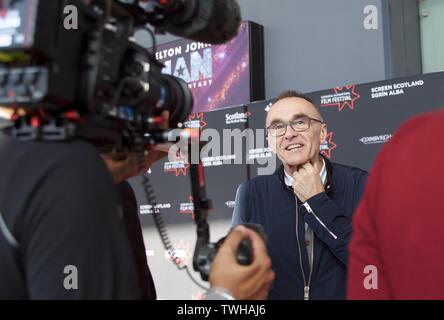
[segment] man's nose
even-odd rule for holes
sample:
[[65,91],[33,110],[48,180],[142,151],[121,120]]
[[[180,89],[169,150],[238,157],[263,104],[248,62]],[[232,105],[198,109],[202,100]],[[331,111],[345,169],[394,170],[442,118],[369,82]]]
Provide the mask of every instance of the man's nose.
[[287,127],[287,128],[286,132],[284,136],[285,139],[291,139],[298,135],[300,133],[294,130],[293,129],[289,124]]

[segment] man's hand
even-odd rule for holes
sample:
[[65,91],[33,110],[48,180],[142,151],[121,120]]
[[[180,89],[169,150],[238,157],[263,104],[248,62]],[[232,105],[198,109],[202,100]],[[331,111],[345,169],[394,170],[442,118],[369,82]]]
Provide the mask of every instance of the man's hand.
[[137,157],[136,153],[130,153],[124,158],[113,157],[113,156],[106,154],[102,154],[101,156],[111,173],[115,183],[119,183],[125,180],[143,173],[147,171],[151,166],[154,163],[167,155],[168,151],[169,145],[157,145],[145,151],[144,164],[142,168],[140,168]]
[[[119,183],[129,178],[136,176],[145,172],[152,166],[152,164],[168,155],[169,148],[172,144],[160,144],[149,147],[145,152],[144,157],[144,163],[142,167],[139,166],[137,155],[134,153],[127,154],[125,158],[119,158],[106,154],[101,155],[112,175],[114,182]],[[169,111],[163,111],[161,115],[163,121],[159,127],[163,129],[168,129]]]
[[[268,255],[265,243],[260,236],[253,231],[242,226],[239,226],[234,229],[230,233],[219,250],[212,264],[209,279],[211,287],[220,287],[229,291],[236,299],[243,300],[262,300],[267,298],[269,289],[274,279],[275,275],[271,267],[271,261]],[[247,237],[251,239],[253,250],[253,261],[251,265],[244,266],[239,264],[235,258],[236,252],[241,241]]]
[[300,201],[305,202],[309,199],[318,194],[324,192],[324,187],[321,180],[318,170],[309,162],[303,165],[296,171],[293,174],[294,181],[293,186],[294,192]]
[[112,176],[115,183],[119,183],[129,178],[138,174],[140,170],[139,168],[136,154],[130,153],[124,158],[116,157],[112,155],[106,154],[101,154],[101,156],[109,170]]

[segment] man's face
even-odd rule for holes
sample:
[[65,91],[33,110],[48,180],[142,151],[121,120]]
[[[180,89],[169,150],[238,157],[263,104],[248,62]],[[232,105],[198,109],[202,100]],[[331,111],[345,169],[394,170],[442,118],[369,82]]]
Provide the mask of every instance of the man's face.
[[[326,139],[327,133],[326,125],[316,121],[309,120],[311,126],[306,131],[300,132],[296,132],[288,125],[285,135],[274,137],[269,134],[268,139],[269,145],[286,167],[300,166],[310,161],[315,162],[318,158],[320,150],[320,144]],[[320,120],[320,115],[312,104],[304,99],[291,97],[280,100],[271,107],[267,116],[266,125],[267,129],[271,124],[282,123],[287,124],[291,121],[304,117]]]

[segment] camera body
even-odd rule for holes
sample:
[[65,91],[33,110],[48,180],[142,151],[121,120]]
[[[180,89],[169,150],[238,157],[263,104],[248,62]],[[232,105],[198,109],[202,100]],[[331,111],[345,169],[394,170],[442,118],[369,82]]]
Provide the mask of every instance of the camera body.
[[[133,124],[139,132],[146,133],[156,129],[155,117],[165,110],[170,112],[169,128],[174,128],[179,123],[184,122],[192,109],[193,103],[192,95],[186,83],[181,79],[161,73],[163,65],[156,60],[153,53],[135,43],[133,35],[142,20],[143,12],[135,3],[135,7],[115,1],[97,1],[88,6],[81,0],[17,0],[3,4],[0,26],[0,105],[22,108],[31,113],[38,109],[57,117],[66,112],[74,110],[80,114],[100,118],[100,125],[120,130],[119,121]],[[15,129],[21,138],[35,139],[36,135],[27,135],[32,120],[26,119],[18,123]]]

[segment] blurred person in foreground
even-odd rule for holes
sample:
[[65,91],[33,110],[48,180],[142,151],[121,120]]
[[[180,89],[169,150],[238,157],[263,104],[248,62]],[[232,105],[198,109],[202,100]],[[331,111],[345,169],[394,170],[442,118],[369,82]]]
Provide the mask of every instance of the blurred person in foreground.
[[444,176],[444,169],[441,163],[444,153],[440,148],[442,131],[444,120],[444,111],[439,111],[415,117],[404,124],[379,154],[373,168],[362,200],[353,220],[353,232],[349,252],[348,299],[444,299],[444,251],[442,247],[444,240],[444,203],[441,198],[444,194],[444,186],[442,180]]

